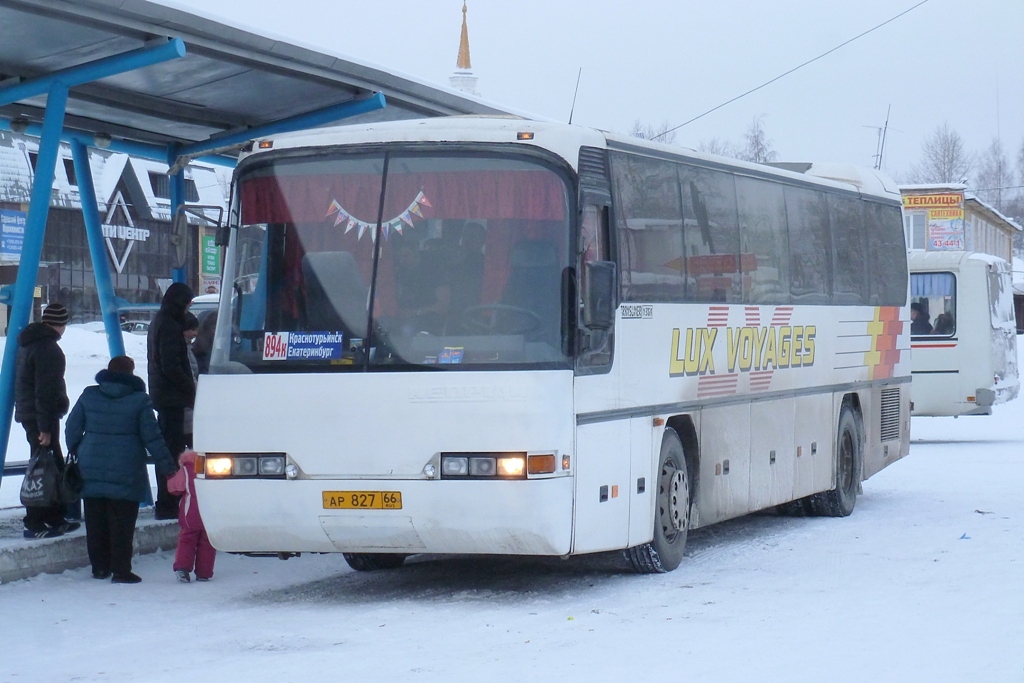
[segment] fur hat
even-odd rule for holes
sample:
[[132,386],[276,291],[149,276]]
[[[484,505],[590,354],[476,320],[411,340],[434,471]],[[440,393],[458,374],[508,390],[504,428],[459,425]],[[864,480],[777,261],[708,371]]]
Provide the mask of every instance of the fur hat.
[[107,371],[127,374],[131,374],[134,372],[135,366],[133,359],[127,356],[118,356],[111,359],[108,364]]
[[65,306],[59,303],[51,303],[45,307],[41,318],[41,322],[54,326],[60,326],[67,325],[69,321],[69,314]]

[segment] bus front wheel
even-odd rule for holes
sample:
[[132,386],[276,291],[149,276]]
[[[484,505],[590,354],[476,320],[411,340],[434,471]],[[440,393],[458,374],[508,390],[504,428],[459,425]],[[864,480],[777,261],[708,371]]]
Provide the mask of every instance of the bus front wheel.
[[682,560],[687,539],[691,510],[690,483],[683,447],[677,433],[671,429],[666,431],[663,438],[659,462],[653,538],[651,542],[626,549],[624,553],[634,570],[641,573],[664,573],[676,569]]
[[348,565],[354,570],[359,571],[372,571],[399,568],[404,562],[407,556],[400,554],[376,553],[343,553],[343,556]]

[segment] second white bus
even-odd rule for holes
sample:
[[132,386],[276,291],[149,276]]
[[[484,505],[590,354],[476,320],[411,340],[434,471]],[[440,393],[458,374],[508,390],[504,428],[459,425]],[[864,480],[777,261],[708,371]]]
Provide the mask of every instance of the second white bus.
[[912,308],[912,414],[923,416],[988,415],[994,406],[1016,398],[1019,392],[1015,319],[1012,296],[1011,267],[1005,260],[986,254],[958,251],[930,252],[912,249],[909,253]]

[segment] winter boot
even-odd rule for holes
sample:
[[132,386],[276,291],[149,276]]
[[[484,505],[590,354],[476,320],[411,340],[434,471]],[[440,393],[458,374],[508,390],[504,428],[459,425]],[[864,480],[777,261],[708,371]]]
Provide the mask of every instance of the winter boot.
[[139,583],[143,580],[139,576],[131,572],[124,574],[114,574],[112,578],[112,583],[123,584],[134,584]]
[[64,534],[56,528],[44,528],[40,530],[25,529],[22,536],[27,539],[40,539],[60,537]]
[[50,528],[55,531],[60,535],[74,531],[81,527],[81,523],[76,522],[65,521],[59,524],[53,525]]

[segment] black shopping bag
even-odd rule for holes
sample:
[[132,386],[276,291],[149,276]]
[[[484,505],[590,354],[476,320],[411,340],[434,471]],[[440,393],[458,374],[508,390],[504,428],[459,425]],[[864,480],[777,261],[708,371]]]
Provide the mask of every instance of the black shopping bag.
[[82,477],[77,457],[75,454],[69,454],[65,464],[65,467],[60,479],[59,491],[60,495],[60,502],[65,505],[77,505],[80,500],[80,495],[84,485],[84,481]]
[[39,447],[32,453],[20,492],[21,503],[26,507],[52,507],[61,504],[58,490],[59,480],[59,474],[53,451],[47,447]]

